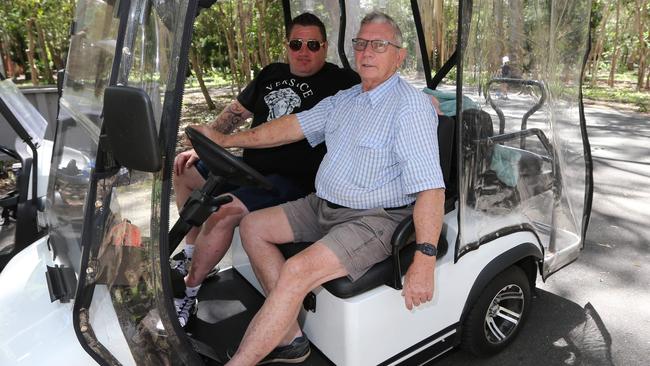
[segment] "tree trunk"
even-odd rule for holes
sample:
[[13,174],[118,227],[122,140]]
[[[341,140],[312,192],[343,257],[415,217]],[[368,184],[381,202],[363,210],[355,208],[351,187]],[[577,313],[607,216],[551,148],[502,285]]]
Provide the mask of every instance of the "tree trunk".
[[236,59],[237,52],[234,46],[235,41],[231,35],[226,35],[226,40],[228,51],[230,69],[232,74],[232,80],[239,93],[241,90],[241,84],[239,81],[240,77],[239,76],[239,70],[237,66]]
[[258,51],[260,66],[263,67],[270,63],[268,54],[269,44],[268,36],[266,30],[266,24],[265,20],[267,12],[266,9],[267,5],[266,0],[257,0],[256,4],[258,11],[258,18],[259,16],[257,37],[258,45]]
[[201,57],[193,45],[190,49],[190,54],[191,66],[194,71],[200,86],[201,91],[203,95],[209,110],[213,110],[217,108],[216,107],[210,96],[207,88],[204,82],[202,71],[202,64]]
[[247,31],[251,12],[244,9],[244,1],[237,1],[237,10],[239,21],[239,27],[241,66],[241,72],[244,76],[245,82],[248,84],[251,80],[251,76],[250,72],[251,68],[247,36]]
[[509,0],[509,8],[508,12],[510,13],[510,32],[508,41],[510,49],[508,53],[512,70],[515,75],[522,75],[524,71],[524,41],[525,37],[524,24],[524,11],[523,0]]
[[642,90],[645,77],[646,48],[644,36],[645,24],[645,15],[647,11],[647,2],[644,0],[635,0],[636,10],[636,20],[638,39],[638,52],[639,56],[638,69],[637,90]]
[[0,37],[0,65],[2,65],[2,70],[0,70],[0,74],[1,72],[3,76],[9,78],[8,74],[8,70],[7,66],[8,62],[8,57],[5,56],[5,50],[4,43],[2,39],[2,37]]
[[[434,0],[420,0],[418,2],[421,12],[421,16],[425,43],[429,60],[429,66],[431,66],[432,70],[436,70],[438,67],[435,61],[436,50],[434,44],[435,31],[434,16],[435,9],[433,4]],[[418,62],[420,61],[418,57]]]
[[436,54],[435,60],[436,66],[436,70],[440,69],[447,58],[447,52],[445,47],[445,43],[444,0],[434,0],[433,9],[433,20],[435,36],[433,44]]
[[47,45],[52,57],[52,60],[54,64],[56,70],[60,70],[65,68],[65,63],[62,58],[61,54],[57,50],[57,48],[53,45],[52,41],[48,39],[49,40],[46,40]]
[[[347,6],[346,11],[347,15],[347,19],[361,19],[361,8],[360,2],[356,1],[349,1],[345,3]],[[352,22],[346,29],[346,33],[350,35],[356,35],[358,33],[360,24],[357,24],[360,22]],[[354,60],[354,51],[350,40],[344,44],[346,55]]]
[[218,23],[220,27],[220,31],[224,34],[227,46],[229,66],[230,66],[232,84],[231,85],[232,88],[236,87],[239,93],[241,90],[241,84],[239,80],[238,70],[236,60],[237,52],[235,48],[235,41],[233,32],[234,26],[233,22],[227,22],[228,18],[225,11],[222,7],[222,3],[218,2],[214,5],[220,19],[224,20]]
[[625,60],[626,70],[628,71],[632,71],[635,69],[635,65],[637,56],[637,49],[630,49],[627,45],[623,45],[625,46],[622,46],[625,51],[626,57],[620,57],[620,60]]
[[[327,33],[328,47],[328,55],[338,55],[338,51],[339,27],[334,27],[328,35]],[[327,11],[330,19],[338,19],[340,15],[339,14],[338,5],[339,7],[339,0],[324,0],[323,5]],[[334,54],[333,50],[337,50]]]
[[612,53],[611,64],[610,62],[611,67],[609,76],[608,81],[608,86],[613,87],[615,73],[617,68],[617,63],[619,51],[619,39],[618,41],[619,36],[620,4],[621,0],[617,0],[616,7],[616,18],[615,33],[613,41],[614,48],[614,52]]
[[38,40],[39,48],[39,54],[42,61],[44,65],[44,73],[48,83],[50,84],[54,84],[54,79],[52,71],[50,64],[43,31],[41,26],[36,20],[32,19],[32,21],[35,26]]
[[498,46],[495,52],[491,52],[490,62],[492,67],[494,67],[494,71],[498,70],[498,69],[501,64],[501,59],[508,51],[505,46],[506,42],[506,38],[504,34],[504,16],[503,5],[501,1],[495,1],[493,5],[494,19],[496,26],[496,43]]
[[600,30],[598,33],[598,38],[592,54],[591,75],[590,86],[594,87],[598,77],[599,63],[600,59],[602,55],[603,48],[603,44],[606,37],[605,27],[610,14],[611,7],[607,4],[602,20],[601,18]]
[[27,30],[29,43],[29,47],[27,50],[27,55],[31,70],[31,80],[34,86],[39,86],[39,76],[37,68],[35,62],[34,54],[35,44],[32,30],[33,26],[33,22],[31,19],[27,21]]
[[446,58],[445,51],[445,34],[444,23],[443,0],[419,0],[419,7],[421,11],[422,23],[426,27],[423,31],[429,59],[430,65],[433,71],[439,70]]
[[0,35],[0,42],[3,42],[3,46],[5,50],[4,66],[7,72],[5,75],[7,78],[14,79],[17,77],[15,67],[14,69],[15,64],[11,56],[11,46],[12,48],[11,38],[5,35]]

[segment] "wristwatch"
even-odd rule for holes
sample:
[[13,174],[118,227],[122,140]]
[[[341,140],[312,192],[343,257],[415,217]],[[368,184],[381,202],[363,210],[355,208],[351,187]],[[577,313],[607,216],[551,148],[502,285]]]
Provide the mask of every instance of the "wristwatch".
[[423,243],[416,243],[415,245],[417,250],[428,256],[436,256],[437,254],[437,247],[430,243],[425,242]]

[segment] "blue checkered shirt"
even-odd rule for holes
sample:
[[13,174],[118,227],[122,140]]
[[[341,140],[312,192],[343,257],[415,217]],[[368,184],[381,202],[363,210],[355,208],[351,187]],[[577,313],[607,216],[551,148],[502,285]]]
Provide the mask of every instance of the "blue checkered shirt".
[[396,74],[369,92],[363,92],[360,84],[323,100],[312,109],[296,114],[307,141],[313,146],[326,141],[327,152],[319,168],[315,183],[317,196],[334,203],[355,209],[386,208],[402,206],[414,202],[417,193],[428,189],[443,188],[444,183],[439,162],[437,138],[437,116],[434,108],[428,97]]

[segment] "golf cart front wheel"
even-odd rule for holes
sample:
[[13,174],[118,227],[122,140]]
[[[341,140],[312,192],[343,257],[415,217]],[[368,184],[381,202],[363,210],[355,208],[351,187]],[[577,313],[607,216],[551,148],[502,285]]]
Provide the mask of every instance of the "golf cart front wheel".
[[512,341],[522,326],[529,311],[531,300],[531,291],[528,278],[520,267],[512,266],[499,274],[489,283],[473,306],[464,323],[462,347],[476,356],[483,357],[491,355],[501,351]]

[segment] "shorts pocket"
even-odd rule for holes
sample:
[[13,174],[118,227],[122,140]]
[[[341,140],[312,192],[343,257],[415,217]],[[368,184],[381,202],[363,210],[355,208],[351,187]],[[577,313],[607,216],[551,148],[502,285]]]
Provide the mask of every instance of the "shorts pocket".
[[391,253],[389,236],[393,233],[388,233],[389,228],[385,227],[387,220],[379,217],[367,216],[359,219],[358,224],[359,235],[363,240],[356,246],[351,254],[354,266],[358,271],[364,272],[375,264],[387,258]]

